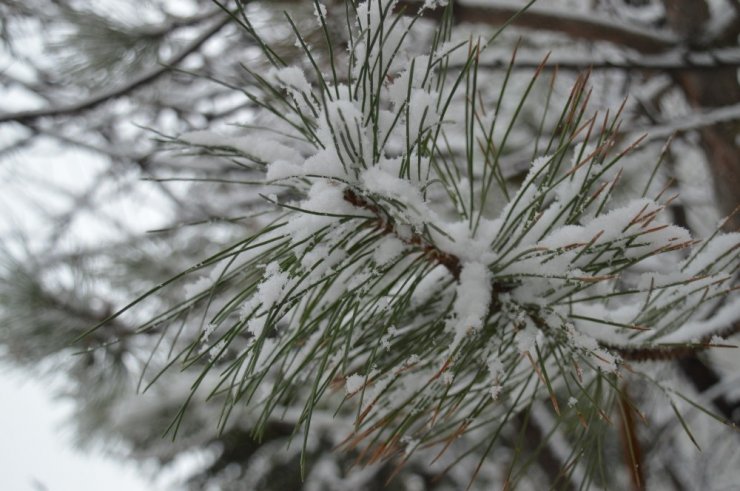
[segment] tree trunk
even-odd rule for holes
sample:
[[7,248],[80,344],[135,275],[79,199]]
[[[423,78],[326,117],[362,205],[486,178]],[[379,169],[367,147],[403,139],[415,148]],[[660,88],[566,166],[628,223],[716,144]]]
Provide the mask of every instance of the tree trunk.
[[[723,215],[729,215],[737,208],[740,201],[740,156],[737,140],[740,135],[740,121],[731,121],[707,126],[700,132],[702,143],[712,175],[717,202]],[[734,21],[722,34],[712,41],[707,39],[704,27],[709,19],[709,11],[706,0],[664,0],[668,25],[685,40],[687,46],[707,44],[713,48],[736,45],[738,32],[740,32],[740,19],[736,16]],[[689,103],[697,109],[730,106],[740,102],[740,89],[736,68],[727,68],[710,73],[699,71],[689,71],[676,74],[676,81],[683,90]],[[740,214],[736,214],[725,225],[726,232],[740,229]]]

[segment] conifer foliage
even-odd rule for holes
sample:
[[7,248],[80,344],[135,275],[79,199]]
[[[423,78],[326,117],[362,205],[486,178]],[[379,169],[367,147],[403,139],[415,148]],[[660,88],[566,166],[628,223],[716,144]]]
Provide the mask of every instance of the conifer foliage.
[[[417,13],[393,0],[370,0],[330,10],[314,0],[316,35],[309,42],[299,24],[286,14],[285,26],[293,31],[299,55],[286,59],[244,9],[224,9],[253,41],[271,68],[265,71],[243,66],[254,87],[238,90],[256,109],[252,122],[237,129],[207,129],[159,138],[172,152],[216,159],[226,157],[250,177],[243,191],[263,198],[250,217],[257,229],[140,297],[86,333],[90,337],[121,319],[143,319],[132,336],[160,335],[142,376],[154,390],[179,368],[191,377],[191,397],[221,408],[211,431],[229,434],[244,426],[255,439],[275,439],[276,424],[287,424],[305,483],[334,482],[340,490],[366,469],[384,469],[381,481],[392,489],[423,462],[438,480],[421,488],[522,484],[532,464],[542,467],[548,484],[557,488],[607,487],[612,479],[642,478],[633,420],[644,416],[625,388],[638,383],[666,396],[661,401],[694,440],[679,408],[696,406],[723,424],[732,424],[656,376],[656,367],[689,353],[726,346],[740,302],[735,284],[740,258],[740,234],[719,232],[699,241],[671,222],[665,211],[675,197],[650,185],[662,162],[646,162],[644,191],[619,190],[625,158],[641,141],[623,141],[619,107],[604,114],[590,110],[588,75],[580,76],[561,107],[533,100],[545,74],[540,66],[524,84],[512,82],[511,69],[494,84],[479,68],[502,31],[487,38],[454,36],[451,10],[444,1],[427,1]],[[523,179],[513,180],[506,163],[522,112],[531,105],[556,131],[535,131],[535,154]],[[176,441],[190,437],[188,397],[167,430]],[[604,464],[605,452],[616,452],[621,440],[626,447],[622,472]],[[333,459],[360,465],[336,471]],[[433,23],[424,17],[432,9],[438,13]]]
[[[244,95],[259,106],[270,126],[257,124],[243,138],[205,130],[181,135],[170,142],[208,152],[233,152],[263,177],[262,185],[281,191],[264,194],[263,228],[188,272],[209,268],[183,302],[140,327],[144,330],[197,309],[205,319],[203,330],[175,359],[189,365],[207,359],[197,385],[217,370],[219,381],[207,389],[224,400],[221,426],[225,428],[236,405],[257,416],[254,433],[259,436],[273,417],[288,405],[301,409],[294,423],[302,429],[305,459],[314,412],[320,407],[352,421],[352,429],[338,448],[357,451],[365,464],[392,458],[398,472],[417,449],[433,448],[441,454],[465,433],[467,448],[460,457],[475,456],[481,468],[508,422],[526,420],[535,400],[548,398],[554,418],[580,421],[568,460],[590,469],[597,454],[586,451],[607,428],[613,405],[626,400],[619,387],[626,376],[644,378],[672,400],[680,396],[633,362],[668,359],[721,343],[726,313],[737,311],[738,297],[732,294],[732,279],[738,267],[738,234],[717,235],[695,242],[685,229],[669,224],[664,214],[671,196],[634,196],[614,204],[623,155],[632,148],[618,148],[619,113],[589,116],[586,77],[580,78],[558,117],[558,132],[537,142],[539,149],[523,182],[512,187],[500,164],[518,113],[508,121],[499,119],[498,106],[509,94],[505,79],[492,106],[478,86],[478,63],[495,38],[454,41],[447,14],[422,51],[410,41],[418,16],[401,16],[394,1],[372,0],[355,6],[347,2],[345,47],[331,36],[325,7],[315,2],[316,21],[325,34],[325,47],[310,46],[289,16],[304,64],[288,65],[241,11],[233,18],[256,40],[272,67],[267,73],[250,72],[261,90]],[[652,270],[653,258],[669,255],[677,266],[671,274]],[[520,107],[540,74],[537,70],[520,99]],[[319,48],[331,54],[328,60],[319,61]]]

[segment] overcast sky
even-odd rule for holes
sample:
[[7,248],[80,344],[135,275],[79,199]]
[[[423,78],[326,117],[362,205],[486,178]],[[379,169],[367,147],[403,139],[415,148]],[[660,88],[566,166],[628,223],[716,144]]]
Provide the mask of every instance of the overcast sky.
[[2,474],[2,489],[9,491],[116,491],[147,491],[153,489],[142,470],[131,464],[127,465],[119,461],[75,450],[71,445],[70,428],[63,423],[71,405],[63,401],[50,399],[48,388],[19,371],[8,372],[7,367],[0,366],[0,454]]
[[[48,381],[22,370],[0,365],[0,491],[146,491],[162,489],[164,480],[158,479],[159,485],[151,484],[143,469],[97,453],[79,451],[72,446],[72,427],[65,424],[72,402],[55,399]],[[107,167],[106,161],[89,153],[62,147],[48,140],[41,141],[26,151],[6,155],[0,162],[0,241],[11,249],[16,230],[21,230],[33,245],[33,238],[50,232],[49,214],[55,214],[74,204],[70,194],[89,185],[97,174]],[[94,216],[88,215],[68,225],[74,228],[67,231],[72,239],[64,244],[70,246],[70,242],[89,243],[101,240],[101,235],[115,233],[114,229],[104,230]],[[144,230],[157,223],[151,212],[144,217],[140,210],[147,200],[137,203],[130,199],[112,204],[124,222],[135,223]],[[21,93],[0,93],[4,111],[32,107],[35,101]],[[23,129],[6,125],[0,132],[0,149],[22,135]]]

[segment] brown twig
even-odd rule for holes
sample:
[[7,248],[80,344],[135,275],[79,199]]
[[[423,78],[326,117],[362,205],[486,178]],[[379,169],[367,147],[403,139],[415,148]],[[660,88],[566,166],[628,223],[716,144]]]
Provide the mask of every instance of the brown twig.
[[402,236],[398,234],[395,224],[392,219],[383,211],[381,207],[355,192],[354,190],[347,188],[344,193],[344,199],[351,204],[357,207],[368,211],[372,213],[377,217],[378,227],[383,230],[385,234],[393,234],[406,244],[422,250],[425,255],[432,261],[444,266],[448,270],[455,280],[459,280],[462,269],[462,265],[460,259],[452,254],[446,253],[427,241],[419,233],[413,233],[407,237]]
[[644,461],[642,449],[637,432],[636,423],[634,415],[635,410],[632,408],[627,390],[627,386],[625,383],[619,392],[619,397],[618,401],[621,417],[621,437],[624,453],[624,459],[630,475],[633,488],[636,491],[640,491],[644,489],[645,478],[644,477]]
[[[407,245],[420,249],[429,260],[445,267],[457,282],[459,281],[462,268],[462,262],[457,256],[443,251],[416,232],[408,236],[400,235],[393,220],[380,206],[350,188],[344,190],[344,199],[354,206],[371,212],[376,218],[378,228],[387,234],[392,234]],[[724,337],[740,332],[740,322],[735,322],[732,326],[704,337],[698,343],[676,345],[622,346],[603,342],[599,342],[600,346],[620,356],[623,360],[636,362],[677,360],[697,353],[714,346],[710,342],[712,337],[716,335]],[[500,302],[500,295],[511,291],[515,287],[511,285],[495,281],[492,286],[492,295],[490,311],[495,312]],[[534,315],[533,319],[538,326],[544,329],[548,327],[544,320]]]

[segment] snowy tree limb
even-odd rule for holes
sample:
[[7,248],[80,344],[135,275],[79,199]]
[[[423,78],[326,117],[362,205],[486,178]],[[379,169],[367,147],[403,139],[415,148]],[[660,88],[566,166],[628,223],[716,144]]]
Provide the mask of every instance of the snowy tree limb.
[[[673,34],[665,31],[634,26],[612,19],[605,19],[592,15],[574,12],[556,8],[534,5],[519,15],[513,22],[515,26],[563,33],[573,38],[594,41],[604,41],[630,48],[642,53],[657,53],[679,45],[681,41]],[[454,19],[459,22],[483,23],[496,25],[502,24],[521,11],[523,4],[503,0],[489,3],[467,2],[454,2]],[[416,13],[424,2],[416,1],[400,1],[399,6],[409,13]],[[431,18],[441,16],[443,10],[439,9],[424,15]]]
[[489,60],[479,62],[479,67],[486,69],[506,69],[511,65],[515,69],[537,69],[542,65],[542,69],[581,70],[651,70],[665,72],[697,71],[708,72],[729,68],[740,68],[740,51],[736,48],[727,48],[708,51],[691,51],[677,50],[658,55],[632,55],[622,52],[618,58],[611,58],[607,56],[589,55],[582,53],[574,54],[556,53],[549,56],[546,64],[542,64],[543,53],[518,53],[513,63],[510,54],[501,55]]
[[647,134],[646,141],[652,141],[666,138],[675,133],[684,133],[690,131],[699,129],[721,123],[731,122],[740,120],[740,103],[731,106],[718,108],[700,113],[691,114],[680,119],[665,124],[645,127],[630,131],[631,135]]

